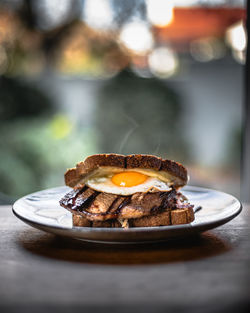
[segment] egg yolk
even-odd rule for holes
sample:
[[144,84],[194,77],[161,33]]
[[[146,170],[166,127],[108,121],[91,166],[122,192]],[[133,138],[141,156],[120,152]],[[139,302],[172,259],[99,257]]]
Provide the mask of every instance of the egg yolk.
[[143,183],[147,180],[148,176],[137,172],[131,171],[126,171],[114,175],[112,176],[111,181],[116,185],[122,187],[130,187],[138,185]]

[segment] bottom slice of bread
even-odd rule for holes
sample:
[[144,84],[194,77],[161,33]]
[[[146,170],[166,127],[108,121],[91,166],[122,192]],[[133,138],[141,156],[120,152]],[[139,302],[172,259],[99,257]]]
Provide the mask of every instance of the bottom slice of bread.
[[184,208],[182,209],[176,209],[172,210],[168,209],[162,212],[152,215],[139,218],[124,220],[119,220],[115,219],[113,220],[99,221],[95,221],[91,222],[85,217],[79,214],[74,213],[72,216],[73,220],[73,226],[84,227],[93,227],[118,228],[125,227],[123,228],[132,227],[142,227],[163,226],[185,224],[191,223],[194,219],[194,213],[192,208]]

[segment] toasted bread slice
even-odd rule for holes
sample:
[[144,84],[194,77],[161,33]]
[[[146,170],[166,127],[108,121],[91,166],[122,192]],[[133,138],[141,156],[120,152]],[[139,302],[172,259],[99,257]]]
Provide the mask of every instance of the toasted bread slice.
[[[167,209],[166,211],[155,214],[149,216],[145,216],[138,218],[127,219],[126,221],[129,227],[146,227],[163,226],[184,224],[191,223],[194,219],[194,214],[192,208],[186,208],[184,209],[179,209],[173,210]],[[93,227],[116,228],[122,228],[122,221],[115,220],[99,221],[95,221],[91,222],[85,217],[79,214],[75,213],[73,215],[73,226],[84,227]]]
[[168,179],[170,184],[176,188],[184,186],[187,183],[188,177],[186,168],[181,164],[177,162],[171,160],[163,159],[159,157],[151,155],[142,155],[138,154],[125,156],[118,154],[98,154],[87,157],[84,161],[77,164],[75,168],[72,168],[66,171],[65,176],[65,184],[71,187],[75,187],[82,180],[87,177],[93,172],[99,168],[108,167],[126,169],[142,169],[156,171],[160,174]]

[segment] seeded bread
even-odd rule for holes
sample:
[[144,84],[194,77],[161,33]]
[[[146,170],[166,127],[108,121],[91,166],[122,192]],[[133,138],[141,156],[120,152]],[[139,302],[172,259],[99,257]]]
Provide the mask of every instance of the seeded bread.
[[65,176],[65,184],[71,187],[75,187],[79,181],[88,175],[93,171],[101,167],[115,167],[123,169],[134,169],[138,168],[143,169],[148,169],[165,172],[170,175],[172,187],[173,186],[176,188],[184,186],[187,182],[188,178],[186,168],[181,164],[177,162],[171,160],[163,159],[159,157],[151,155],[144,155],[138,154],[130,155],[126,156],[118,154],[98,154],[87,157],[84,161],[77,164],[75,168],[72,168],[66,171]]

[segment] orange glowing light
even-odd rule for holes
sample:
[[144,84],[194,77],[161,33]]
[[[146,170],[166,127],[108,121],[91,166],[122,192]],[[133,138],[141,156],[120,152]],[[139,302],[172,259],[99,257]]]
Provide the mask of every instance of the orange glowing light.
[[161,42],[167,41],[177,45],[181,43],[182,48],[183,43],[206,37],[222,37],[229,26],[241,20],[246,21],[246,10],[242,8],[223,8],[217,7],[213,8],[199,7],[175,7],[173,11],[174,17],[173,21],[165,27],[158,27],[154,24],[154,34],[157,40]]

